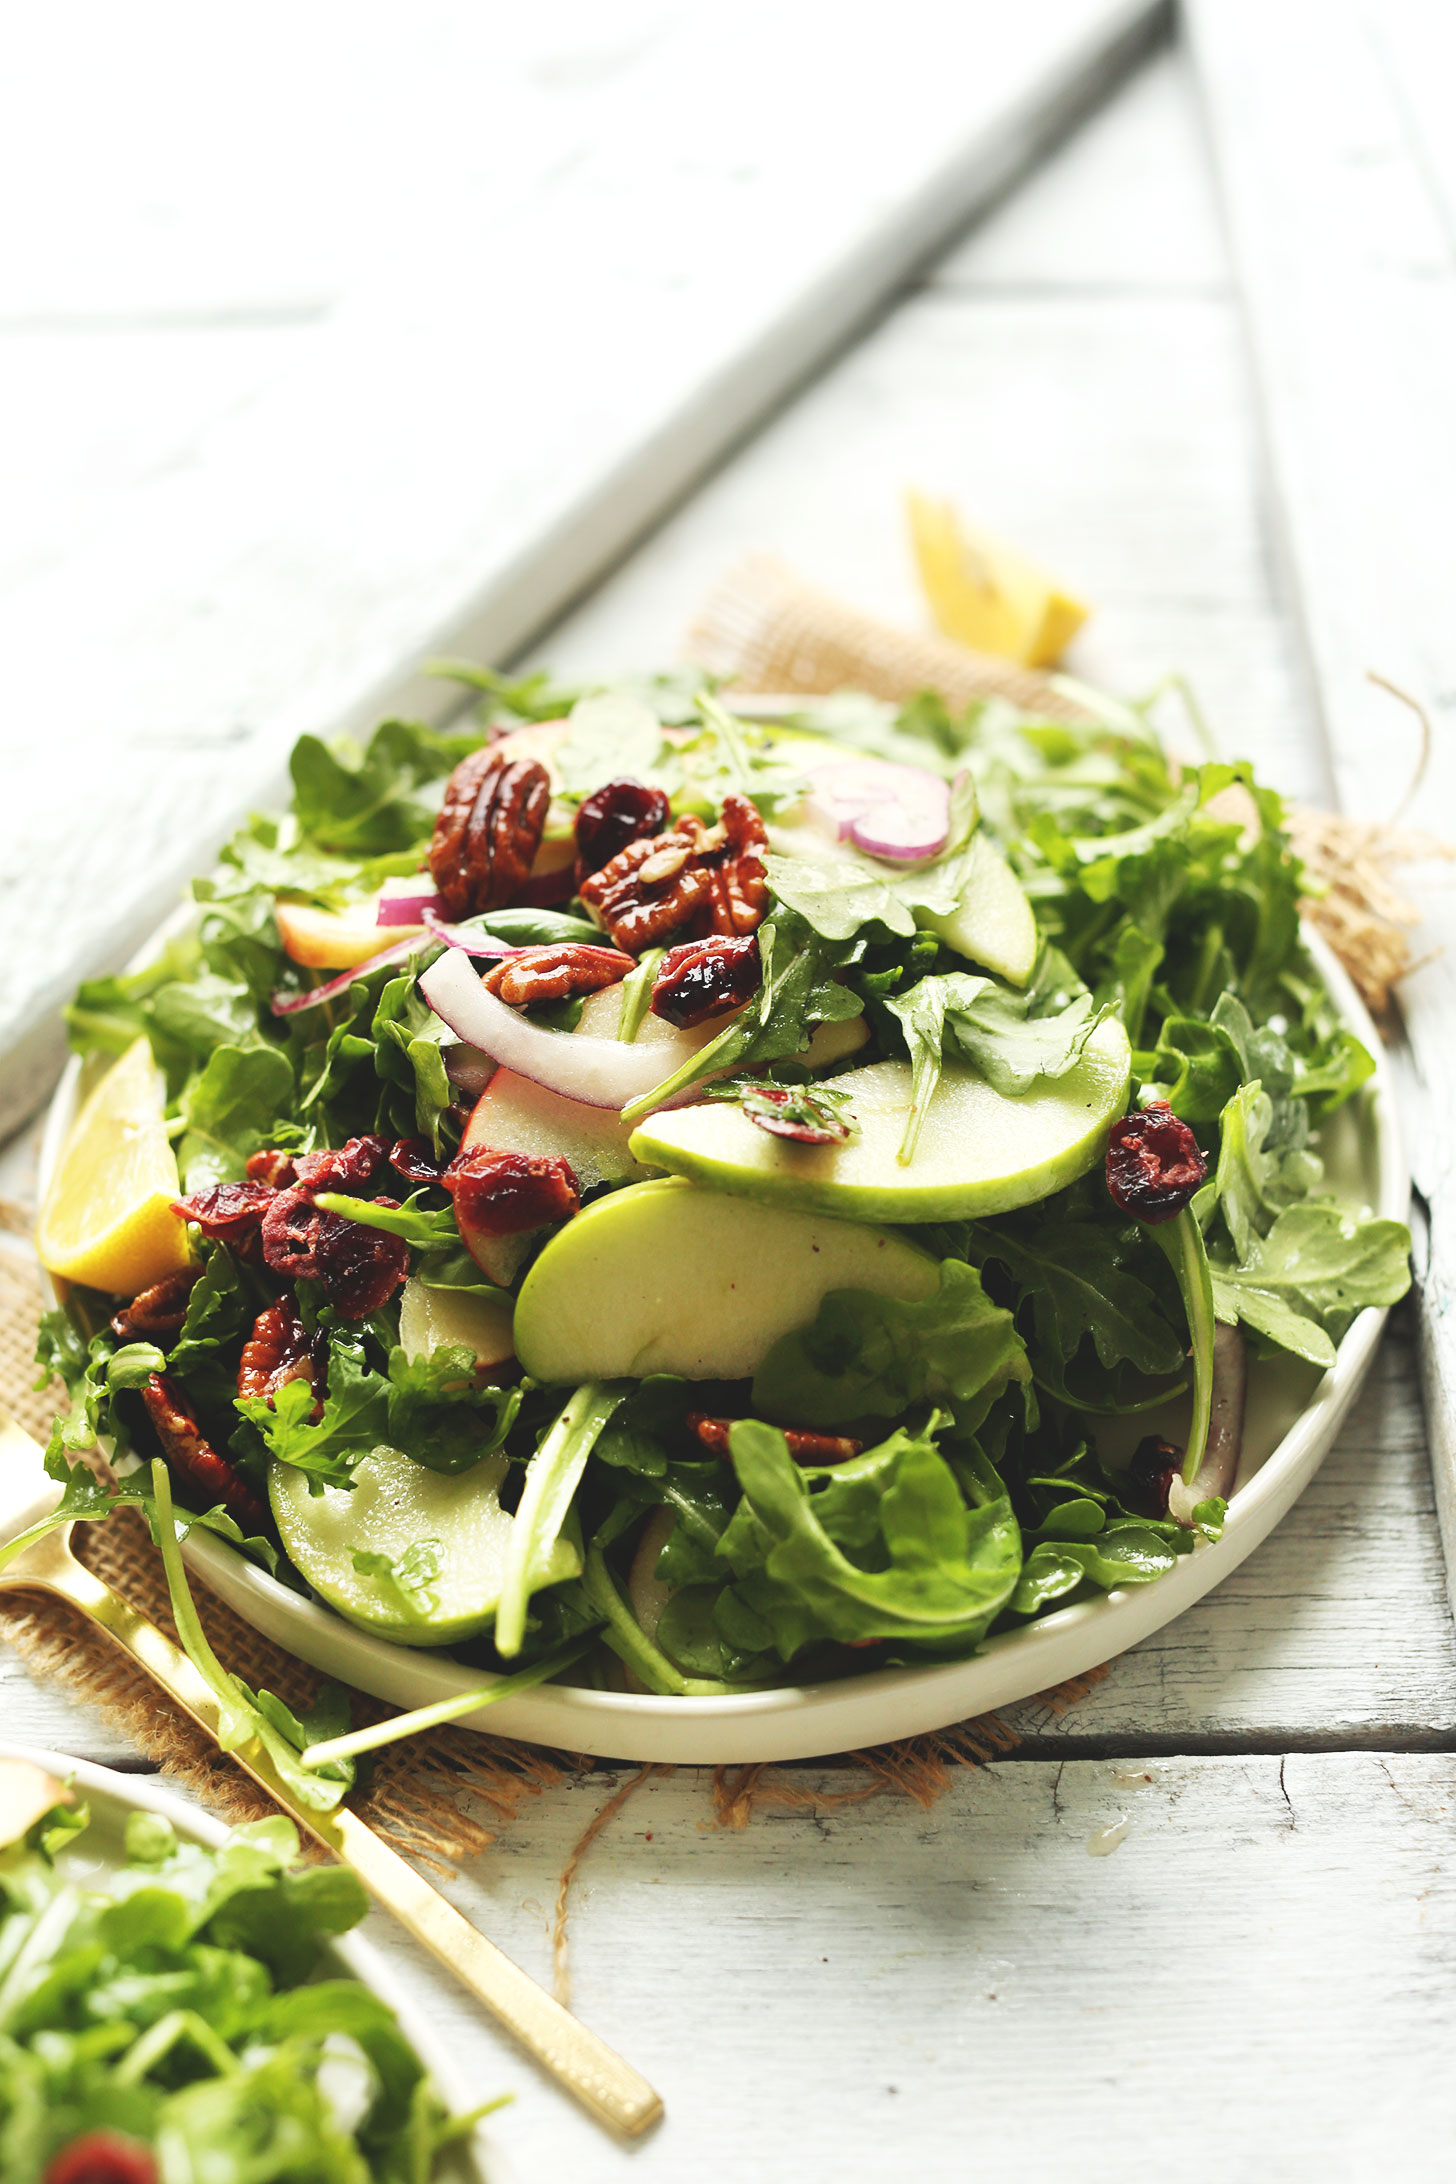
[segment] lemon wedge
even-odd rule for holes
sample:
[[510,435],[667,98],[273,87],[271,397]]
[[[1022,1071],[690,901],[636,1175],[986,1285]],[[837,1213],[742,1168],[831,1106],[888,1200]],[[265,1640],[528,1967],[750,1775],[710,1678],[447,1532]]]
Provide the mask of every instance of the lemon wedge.
[[977,650],[1039,668],[1054,665],[1091,609],[1061,588],[1050,575],[1010,546],[966,525],[950,502],[933,501],[911,490],[906,497],[911,533],[921,584],[937,626],[946,635]]
[[37,1225],[36,1244],[41,1263],[52,1273],[100,1289],[130,1296],[186,1265],[191,1257],[186,1225],[171,1207],[180,1187],[176,1161],[164,1127],[164,1084],[144,1037],[123,1053],[86,1101],[71,1130],[50,1183]]

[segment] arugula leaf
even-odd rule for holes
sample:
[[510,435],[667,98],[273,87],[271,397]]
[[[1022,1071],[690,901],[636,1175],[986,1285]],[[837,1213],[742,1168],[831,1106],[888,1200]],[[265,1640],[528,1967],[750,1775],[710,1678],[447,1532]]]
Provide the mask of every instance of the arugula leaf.
[[666,1100],[709,1076],[791,1056],[808,1045],[813,1022],[843,1020],[863,1013],[864,999],[836,981],[833,972],[850,959],[850,948],[829,946],[810,932],[796,915],[775,905],[758,930],[763,978],[758,995],[709,1043],[650,1092],[622,1108],[622,1121],[634,1125]]
[[1183,1341],[1162,1311],[1150,1285],[1127,1265],[1135,1250],[1123,1231],[1102,1222],[1055,1215],[1017,1231],[984,1221],[975,1225],[978,1244],[1010,1273],[1021,1304],[1030,1304],[1038,1360],[1050,1359],[1065,1369],[1089,1337],[1099,1363],[1108,1369],[1125,1361],[1137,1371],[1154,1377],[1177,1373],[1183,1362]]
[[1039,1613],[1088,1581],[1102,1589],[1147,1583],[1168,1572],[1179,1558],[1175,1549],[1150,1528],[1134,1521],[1107,1527],[1093,1539],[1082,1541],[1042,1541],[1031,1548],[1008,1604],[1012,1613],[1027,1617]]
[[287,1381],[273,1396],[239,1397],[235,1406],[241,1417],[256,1428],[269,1454],[307,1474],[311,1493],[321,1493],[325,1486],[349,1487],[359,1460],[387,1438],[388,1382],[368,1366],[361,1341],[340,1339],[336,1330],[331,1342],[326,1394],[318,1420],[313,1419],[316,1397],[307,1377]]
[[652,782],[663,747],[662,727],[656,714],[638,698],[605,692],[578,698],[568,717],[568,734],[555,752],[554,765],[561,794],[580,798],[613,777],[627,776],[646,782]]
[[586,1382],[566,1401],[527,1468],[526,1482],[514,1517],[502,1580],[495,1626],[496,1652],[508,1660],[520,1652],[533,1573],[546,1560],[559,1537],[591,1451],[627,1391],[626,1383]]
[[921,1436],[898,1430],[885,1442],[848,1462],[821,1471],[795,1466],[782,1433],[752,1419],[732,1427],[729,1448],[745,1497],[719,1548],[735,1573],[735,1593],[786,1661],[816,1639],[892,1639],[939,1649],[972,1650],[1010,1599],[1021,1567],[1020,1535],[1008,1496],[992,1468],[963,1451],[962,1472],[972,1491],[969,1507],[956,1471],[935,1446],[935,1419]]
[[1362,1218],[1328,1203],[1304,1203],[1281,1210],[1266,1235],[1252,1238],[1249,1251],[1238,1266],[1211,1266],[1216,1316],[1230,1325],[1242,1321],[1275,1344],[1325,1368],[1335,1363],[1334,1346],[1360,1308],[1397,1303],[1410,1287],[1409,1236],[1403,1224],[1380,1218]]
[[287,1117],[294,1087],[294,1071],[284,1051],[256,1040],[251,1045],[215,1045],[203,1069],[183,1091],[180,1110],[186,1128],[177,1152],[184,1190],[189,1193],[243,1178],[248,1155],[276,1139],[275,1123]]
[[290,759],[295,811],[304,834],[324,849],[358,856],[408,850],[428,840],[438,809],[439,797],[425,798],[418,793],[425,785],[440,782],[480,739],[478,735],[451,735],[397,719],[377,727],[363,751],[346,743],[330,745],[313,735],[300,736]]
[[924,1401],[951,1403],[962,1430],[978,1425],[995,1397],[1011,1384],[1030,1382],[1030,1365],[1011,1313],[988,1300],[976,1270],[949,1258],[941,1263],[938,1293],[921,1304],[855,1290],[830,1291],[823,1299],[813,1322],[780,1338],[760,1365],[753,1384],[754,1407],[773,1418],[810,1429],[868,1416],[893,1417]]

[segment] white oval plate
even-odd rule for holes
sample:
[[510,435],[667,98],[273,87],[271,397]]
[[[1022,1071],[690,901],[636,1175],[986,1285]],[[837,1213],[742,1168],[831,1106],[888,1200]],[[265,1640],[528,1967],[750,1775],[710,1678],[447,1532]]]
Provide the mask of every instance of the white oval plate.
[[[63,1782],[74,1783],[90,1808],[91,1826],[80,1840],[82,1856],[96,1853],[107,1866],[121,1864],[124,1823],[130,1811],[143,1811],[165,1817],[179,1837],[215,1850],[230,1832],[223,1823],[185,1803],[149,1780],[135,1778],[59,1753],[0,1742],[0,1760],[29,1761]],[[334,1960],[342,1973],[374,1991],[395,2013],[406,2037],[424,2061],[441,2097],[452,2113],[464,2113],[485,2096],[473,2095],[448,2061],[435,2055],[439,2037],[404,1994],[374,1948],[354,1933],[333,1939],[324,1950],[324,1961]],[[489,2184],[476,2146],[467,2141],[446,2150],[436,2169],[436,2184]]]
[[[1195,1550],[1156,1581],[1070,1606],[995,1639],[967,1661],[868,1672],[829,1682],[710,1698],[673,1698],[546,1685],[463,1718],[467,1727],[602,1757],[673,1763],[738,1763],[809,1758],[924,1733],[1025,1698],[1102,1664],[1167,1624],[1220,1583],[1274,1528],[1309,1482],[1333,1441],[1371,1365],[1386,1313],[1369,1307],[1358,1315],[1323,1376],[1291,1359],[1252,1371],[1241,1478],[1221,1541]],[[302,1597],[218,1539],[194,1532],[183,1551],[206,1584],[246,1620],[317,1669],[405,1709],[478,1689],[489,1677],[428,1650],[403,1647],[356,1628],[320,1602]],[[1376,1057],[1376,1074],[1329,1126],[1324,1148],[1339,1195],[1391,1219],[1407,1218],[1410,1191],[1388,1062],[1358,993],[1332,953],[1308,927],[1303,936],[1343,1021]],[[71,1060],[52,1103],[40,1156],[43,1191],[77,1105],[80,1064]],[[1176,1427],[1176,1411],[1139,1418],[1137,1435]]]

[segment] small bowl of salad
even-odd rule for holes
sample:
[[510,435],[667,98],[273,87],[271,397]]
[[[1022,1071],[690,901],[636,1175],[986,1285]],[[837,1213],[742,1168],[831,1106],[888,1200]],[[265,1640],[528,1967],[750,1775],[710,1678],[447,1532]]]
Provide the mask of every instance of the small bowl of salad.
[[1137,710],[1092,698],[1080,727],[988,702],[955,714],[934,697],[727,704],[673,678],[575,694],[483,676],[478,712],[448,729],[388,721],[364,747],[299,740],[289,810],[250,819],[142,964],[83,986],[68,1017],[76,1056],[52,1116],[38,1248],[58,1288],[40,1352],[72,1394],[49,1453],[70,1514],[106,1513],[66,1457],[100,1438],[140,1497],[160,1456],[190,1517],[193,1563],[235,1606],[321,1666],[406,1705],[479,1689],[482,1725],[621,1756],[731,1759],[815,1752],[936,1726],[1093,1664],[1189,1604],[1264,1536],[1323,1454],[1408,1274],[1404,1182],[1376,1040],[1347,980],[1306,929],[1280,799],[1243,763],[1179,764]]

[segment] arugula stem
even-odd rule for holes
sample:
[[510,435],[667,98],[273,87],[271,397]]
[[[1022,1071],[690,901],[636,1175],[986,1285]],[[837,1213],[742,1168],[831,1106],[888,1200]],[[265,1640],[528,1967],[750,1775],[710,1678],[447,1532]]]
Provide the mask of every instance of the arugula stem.
[[587,1554],[582,1583],[592,1606],[605,1620],[604,1642],[635,1672],[649,1690],[660,1695],[680,1696],[687,1695],[688,1682],[643,1630],[616,1586],[600,1543],[594,1540]]
[[750,760],[747,742],[738,723],[708,691],[700,690],[694,695],[694,705],[703,721],[715,731],[723,747],[740,793],[747,795],[750,776]]
[[377,1205],[372,1201],[334,1192],[315,1192],[313,1202],[322,1210],[376,1229],[403,1237],[406,1241],[418,1243],[422,1215],[411,1205],[393,1208]]
[[568,1400],[528,1465],[525,1486],[513,1520],[496,1617],[495,1642],[498,1653],[507,1660],[518,1653],[523,1642],[532,1571],[543,1561],[558,1538],[592,1448],[627,1391],[625,1383],[585,1382]]
[[657,970],[666,952],[661,946],[644,951],[635,970],[624,979],[620,1014],[616,1036],[619,1042],[630,1043],[635,1041],[646,1015]]
[[546,1681],[578,1661],[597,1641],[594,1629],[525,1668],[457,1696],[414,1709],[382,1722],[307,1746],[303,1754],[303,1764],[312,1768],[359,1756],[447,1722],[501,1700],[511,1698]]
[[1191,1343],[1193,1374],[1193,1411],[1180,1477],[1190,1485],[1201,1467],[1207,1442],[1212,1408],[1214,1346],[1216,1327],[1211,1277],[1201,1230],[1190,1206],[1185,1206],[1174,1219],[1149,1229],[1149,1234],[1163,1251],[1173,1269],[1185,1307]]

